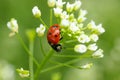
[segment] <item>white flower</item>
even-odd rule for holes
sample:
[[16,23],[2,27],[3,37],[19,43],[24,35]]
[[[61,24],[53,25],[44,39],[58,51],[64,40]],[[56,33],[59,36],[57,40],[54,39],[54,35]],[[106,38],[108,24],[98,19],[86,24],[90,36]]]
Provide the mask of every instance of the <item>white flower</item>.
[[92,51],[96,51],[98,47],[95,42],[94,44],[93,42],[93,44],[88,45],[88,49]]
[[72,12],[74,8],[74,5],[69,3],[70,2],[67,2],[66,7],[67,12]]
[[69,20],[65,19],[62,19],[61,22],[61,26],[66,27],[70,26],[69,25]]
[[54,10],[54,14],[57,18],[58,17],[61,15],[62,11],[62,9],[58,7],[53,9]]
[[82,4],[80,0],[76,0],[74,4],[74,10],[78,10],[80,8],[81,4]]
[[77,20],[78,20],[79,24],[80,23],[86,20],[87,18],[83,16],[79,16]]
[[88,29],[90,29],[91,30],[96,28],[96,25],[94,21],[93,20],[87,25]]
[[62,20],[63,19],[68,19],[69,17],[69,16],[66,11],[63,11],[60,16]]
[[67,2],[62,2],[62,0],[57,0],[56,3],[56,7],[63,8],[63,5]]
[[50,7],[54,7],[56,2],[56,0],[48,0],[48,6]]
[[41,12],[37,6],[34,6],[32,10],[33,15],[37,18],[41,17]]
[[91,39],[87,36],[89,35],[83,34],[82,34],[78,37],[78,41],[81,43],[88,43],[90,40]]
[[79,23],[81,24],[77,24],[77,25],[80,29],[83,28],[83,23]]
[[101,49],[99,49],[91,55],[93,56],[91,57],[96,58],[103,58],[104,57],[103,52],[103,50]]
[[84,16],[88,13],[86,12],[88,11],[84,10],[81,9],[79,13],[80,16]]
[[18,27],[17,20],[13,18],[7,23],[7,27],[13,32],[11,33],[18,33]]
[[36,33],[37,31],[38,36],[43,36],[46,28],[45,27],[43,24],[40,24],[40,27],[36,28]]
[[99,38],[97,34],[92,34],[88,37],[90,37],[91,41],[97,42]]
[[85,53],[87,51],[87,47],[86,46],[82,44],[79,44],[74,47],[75,52],[81,53]]
[[96,27],[96,31],[100,34],[104,33],[105,31],[105,30],[102,26],[102,24],[100,24]]
[[71,31],[74,33],[80,29],[78,28],[76,22],[71,22],[70,25],[69,30],[70,28],[70,32]]
[[90,69],[93,65],[93,63],[88,63],[82,66],[80,67],[83,69]]
[[78,20],[79,23],[85,21],[87,18],[84,16],[88,13],[87,12],[86,10],[80,10],[80,12],[77,20]]
[[88,29],[89,29],[93,31],[98,34],[101,34],[105,32],[105,30],[102,26],[102,24],[100,24],[96,26],[95,22],[93,21],[92,21],[87,25]]
[[21,69],[17,69],[17,71],[22,78],[26,77],[30,77],[28,76],[30,75],[28,70],[24,70],[22,67]]

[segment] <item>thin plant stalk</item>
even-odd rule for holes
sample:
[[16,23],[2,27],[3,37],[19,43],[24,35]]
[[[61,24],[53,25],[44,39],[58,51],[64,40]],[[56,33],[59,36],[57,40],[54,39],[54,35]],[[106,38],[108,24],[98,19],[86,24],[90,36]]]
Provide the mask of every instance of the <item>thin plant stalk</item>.
[[34,76],[34,80],[38,80],[37,79],[39,76],[39,74],[42,70],[45,65],[52,56],[54,52],[53,52],[52,48],[42,61],[41,64],[36,71]]
[[50,27],[52,24],[52,7],[50,10]]
[[[30,76],[30,80],[34,80],[34,74],[33,65],[33,61],[30,55],[29,57],[29,64]],[[32,57],[33,55],[34,43],[34,41],[30,41],[29,45],[29,49],[31,53]]]
[[39,19],[44,26],[45,24],[45,26],[48,30],[48,27],[42,19],[41,16]]
[[59,68],[65,66],[65,64],[68,65],[66,64],[71,64],[80,60],[81,59],[73,59],[73,60],[66,62],[62,64],[62,63],[49,68],[42,70],[41,73],[42,73],[53,70],[57,68]]
[[38,62],[31,54],[31,53],[27,47],[19,34],[17,34],[17,37],[23,47],[28,54],[30,56],[31,56],[32,59],[38,68],[39,64]]
[[44,51],[42,44],[42,38],[40,38],[40,48],[43,55],[43,56],[47,56],[46,55]]

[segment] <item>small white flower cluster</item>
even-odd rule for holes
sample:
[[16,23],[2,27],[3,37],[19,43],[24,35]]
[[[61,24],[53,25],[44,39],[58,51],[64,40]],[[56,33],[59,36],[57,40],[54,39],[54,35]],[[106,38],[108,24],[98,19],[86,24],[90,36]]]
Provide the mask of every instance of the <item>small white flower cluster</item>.
[[18,74],[19,72],[20,77],[25,78],[25,77],[29,77],[29,75],[30,75],[28,70],[24,70],[23,68],[19,68],[21,69],[17,69]]
[[40,26],[36,28],[36,31],[39,37],[43,36],[46,28],[45,27],[43,24],[40,24]]
[[[102,24],[96,25],[94,21],[92,19],[86,26],[82,23],[87,19],[85,16],[87,13],[87,11],[80,8],[82,3],[81,2],[80,0],[75,0],[75,2],[74,3],[64,2],[61,0],[48,0],[48,6],[53,8],[54,14],[55,17],[59,19],[60,19],[60,23],[59,23],[61,27],[61,33],[63,33],[62,36],[64,36],[64,34],[68,36],[68,40],[69,40],[73,39],[72,40],[76,39],[78,42],[79,43],[74,46],[74,51],[78,53],[84,53],[88,51],[92,51],[93,53],[92,57],[101,57],[99,58],[103,57],[103,50],[98,48],[97,44],[95,43],[98,41],[99,37],[99,35],[105,32],[105,30],[102,26]],[[79,10],[77,11],[79,11],[79,12],[76,17],[75,11]]]
[[32,10],[33,15],[37,18],[40,18],[41,17],[41,13],[40,9],[36,6],[34,6]]
[[11,31],[11,33],[9,35],[10,37],[14,35],[16,34],[14,33],[18,33],[18,24],[16,19],[12,18],[8,23],[7,21],[7,26]]
[[83,65],[80,67],[83,69],[90,69],[93,65],[93,63],[88,63]]
[[[42,24],[40,24],[40,26],[36,28],[36,33],[37,33],[39,37],[43,36],[46,29],[46,27]],[[41,13],[40,9],[36,6],[34,6],[32,10],[33,15],[37,18],[40,18],[41,17]],[[51,3],[55,0],[51,0],[47,1],[50,3],[48,5],[52,4],[50,5],[53,6],[54,4],[55,3]]]

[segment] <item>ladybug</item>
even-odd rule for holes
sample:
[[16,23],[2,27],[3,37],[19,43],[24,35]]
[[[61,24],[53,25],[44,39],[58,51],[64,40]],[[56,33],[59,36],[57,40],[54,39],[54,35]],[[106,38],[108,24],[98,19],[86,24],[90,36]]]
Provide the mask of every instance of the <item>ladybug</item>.
[[48,42],[53,49],[58,52],[60,52],[62,48],[62,45],[60,44],[59,43],[60,40],[62,39],[60,33],[60,26],[57,24],[52,25],[49,29],[47,34],[47,38]]

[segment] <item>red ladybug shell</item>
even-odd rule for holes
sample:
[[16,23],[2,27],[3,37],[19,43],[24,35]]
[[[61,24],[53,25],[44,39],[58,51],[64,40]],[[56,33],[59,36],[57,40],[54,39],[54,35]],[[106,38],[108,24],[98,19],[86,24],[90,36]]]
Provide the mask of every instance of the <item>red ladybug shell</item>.
[[48,31],[47,35],[47,39],[50,44],[50,45],[54,45],[58,44],[58,43],[60,40],[60,26],[57,24],[55,24],[51,26]]

